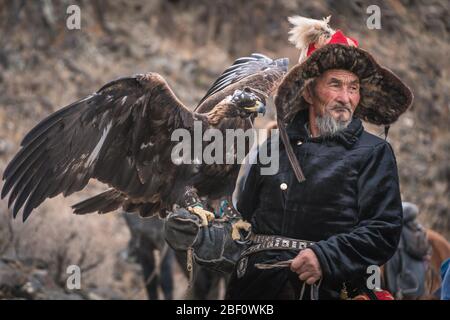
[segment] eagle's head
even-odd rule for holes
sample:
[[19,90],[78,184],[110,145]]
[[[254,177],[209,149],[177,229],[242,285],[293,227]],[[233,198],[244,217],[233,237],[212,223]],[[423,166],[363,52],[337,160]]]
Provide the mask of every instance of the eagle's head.
[[265,104],[261,100],[256,94],[252,92],[250,88],[247,87],[242,90],[235,90],[232,96],[230,96],[231,103],[234,104],[237,110],[242,117],[247,117],[253,114],[255,115],[258,113],[265,114],[266,110]]
[[266,110],[265,104],[261,98],[253,92],[251,88],[246,87],[242,90],[235,90],[232,95],[228,96],[214,107],[208,115],[211,124],[217,124],[221,119],[226,118],[236,118],[234,117],[246,118],[257,115],[258,113],[265,114]]

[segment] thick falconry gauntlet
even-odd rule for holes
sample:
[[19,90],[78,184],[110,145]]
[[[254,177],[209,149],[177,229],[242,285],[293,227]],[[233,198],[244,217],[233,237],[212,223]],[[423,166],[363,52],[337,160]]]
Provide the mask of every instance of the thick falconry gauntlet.
[[[231,273],[242,252],[247,246],[246,237],[251,233],[238,226],[243,223],[239,215],[230,215],[226,212],[218,219],[211,220],[206,227],[201,218],[185,209],[178,207],[165,219],[164,232],[166,240],[171,247],[177,251],[187,252],[187,270],[192,273],[193,262],[208,268],[224,273]],[[241,237],[237,240],[233,240],[233,234]]]

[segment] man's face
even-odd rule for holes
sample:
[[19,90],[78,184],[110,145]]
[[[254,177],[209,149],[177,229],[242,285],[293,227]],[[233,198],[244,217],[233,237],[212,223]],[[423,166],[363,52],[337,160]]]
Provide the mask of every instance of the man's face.
[[[304,94],[306,101],[312,105],[318,124],[320,132],[321,125],[326,125],[332,121],[332,125],[337,126],[336,131],[346,127],[351,121],[353,113],[360,101],[360,91],[359,78],[350,71],[338,69],[333,69],[325,72],[319,77],[315,81],[314,85],[309,87]],[[321,134],[332,134],[335,132],[321,132]]]

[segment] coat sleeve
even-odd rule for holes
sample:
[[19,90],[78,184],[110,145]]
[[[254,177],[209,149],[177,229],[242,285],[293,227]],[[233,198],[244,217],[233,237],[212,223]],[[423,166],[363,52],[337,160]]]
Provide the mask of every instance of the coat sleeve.
[[381,266],[388,261],[395,252],[400,238],[402,227],[402,209],[398,175],[396,162],[394,154],[389,144],[384,142],[374,147],[360,172],[358,180],[358,223],[351,232],[330,237],[326,240],[317,242],[311,248],[317,256],[321,266],[324,282],[336,284],[367,276],[367,267],[371,265]]

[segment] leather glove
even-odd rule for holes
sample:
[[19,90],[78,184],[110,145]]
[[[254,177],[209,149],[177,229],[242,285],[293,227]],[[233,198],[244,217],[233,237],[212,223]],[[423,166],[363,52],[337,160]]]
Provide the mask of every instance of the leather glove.
[[212,220],[207,226],[203,226],[198,216],[191,213],[187,210],[183,208],[176,208],[166,219],[164,229],[165,238],[169,245],[176,251],[192,251],[194,261],[198,264],[217,271],[225,273],[231,273],[241,253],[248,245],[244,242],[232,240],[232,233],[233,225],[237,219]]

